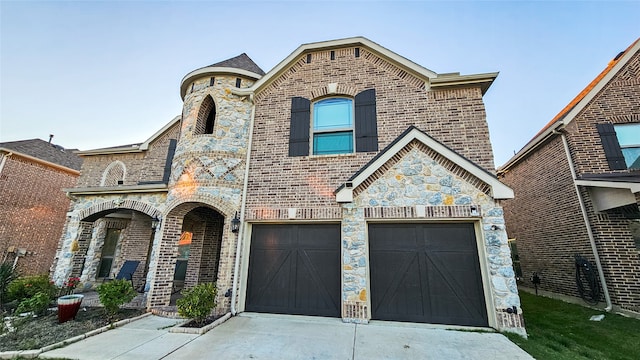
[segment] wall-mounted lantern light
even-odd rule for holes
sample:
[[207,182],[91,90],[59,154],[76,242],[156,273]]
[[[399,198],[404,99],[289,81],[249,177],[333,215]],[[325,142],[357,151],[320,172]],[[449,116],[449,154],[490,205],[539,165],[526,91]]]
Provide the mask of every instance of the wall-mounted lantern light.
[[152,217],[151,224],[151,228],[155,230],[157,229],[160,224],[160,220],[157,216],[153,218]]
[[240,225],[240,221],[237,210],[234,217],[231,221],[231,231],[234,233],[238,233],[239,231]]

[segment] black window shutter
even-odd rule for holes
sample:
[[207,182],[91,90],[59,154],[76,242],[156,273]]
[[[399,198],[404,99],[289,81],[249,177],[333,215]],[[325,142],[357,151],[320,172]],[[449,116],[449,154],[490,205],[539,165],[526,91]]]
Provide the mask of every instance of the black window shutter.
[[375,89],[369,89],[360,93],[355,96],[355,126],[356,148],[356,152],[363,152],[378,151],[377,119],[376,118],[376,100]]
[[300,97],[293,97],[291,104],[291,118],[290,127],[289,150],[289,156],[305,156],[309,155],[309,141],[310,119],[310,100]]
[[167,184],[169,181],[171,170],[172,162],[175,152],[177,144],[177,140],[175,139],[170,139],[169,141],[169,145],[164,170],[163,179],[163,183]]
[[607,161],[611,170],[626,170],[627,168],[624,157],[623,155],[615,132],[614,125],[610,123],[601,123],[596,125],[599,133]]

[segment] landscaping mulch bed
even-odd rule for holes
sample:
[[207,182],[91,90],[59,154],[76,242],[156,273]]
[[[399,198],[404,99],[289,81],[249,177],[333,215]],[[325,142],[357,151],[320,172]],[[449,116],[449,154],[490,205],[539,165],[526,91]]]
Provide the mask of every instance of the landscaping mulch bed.
[[[15,331],[0,335],[0,351],[9,351],[39,349],[45,346],[57,343],[65,340],[111,324],[107,319],[105,309],[101,307],[86,307],[80,309],[75,319],[61,324],[58,323],[57,312],[51,312],[46,315],[37,317],[27,317],[18,319],[13,322]],[[121,309],[113,322],[138,316],[146,312],[142,309]]]
[[181,326],[181,327],[190,328],[201,328],[206,326],[212,323],[223,316],[224,315],[217,315],[215,316],[211,315],[213,316],[208,316],[203,322],[199,323],[195,322],[195,320],[189,321],[189,322],[182,325]]

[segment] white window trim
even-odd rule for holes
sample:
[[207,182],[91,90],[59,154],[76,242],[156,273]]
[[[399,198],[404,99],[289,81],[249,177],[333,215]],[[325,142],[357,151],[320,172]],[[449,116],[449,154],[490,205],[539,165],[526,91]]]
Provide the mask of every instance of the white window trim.
[[[331,156],[348,154],[352,154],[356,152],[355,119],[355,98],[344,96],[333,96],[329,97],[325,97],[312,102],[311,105],[309,126],[310,124],[310,139],[309,143],[310,147],[309,152],[312,156]],[[351,101],[351,126],[349,127],[316,130],[314,129],[315,117],[315,105],[318,103],[330,99],[345,99]],[[320,134],[344,132],[351,131],[352,135],[352,151],[350,152],[325,154],[317,154],[314,152],[315,134]]]

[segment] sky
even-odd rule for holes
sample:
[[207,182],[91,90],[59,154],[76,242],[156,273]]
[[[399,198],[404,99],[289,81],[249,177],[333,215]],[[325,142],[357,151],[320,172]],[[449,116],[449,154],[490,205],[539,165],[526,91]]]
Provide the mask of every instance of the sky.
[[342,1],[65,1],[0,1],[0,142],[39,138],[47,141],[53,133],[53,142],[66,148],[84,150],[143,142],[181,112],[180,81],[190,71],[245,53],[265,71],[269,71],[302,44],[358,36],[363,36],[400,55],[437,73],[459,72],[464,75],[499,71],[499,76],[484,97],[496,166],[502,165],[520,149],[621,52],[640,36],[640,1],[534,1]]

